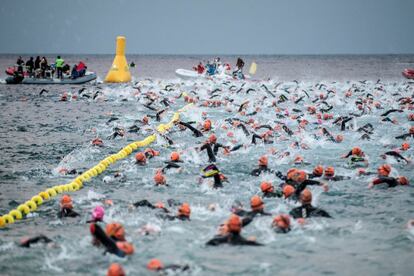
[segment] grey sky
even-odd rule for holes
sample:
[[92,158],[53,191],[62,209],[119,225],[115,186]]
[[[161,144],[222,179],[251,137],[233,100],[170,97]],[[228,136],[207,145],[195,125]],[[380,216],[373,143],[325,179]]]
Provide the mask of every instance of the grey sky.
[[367,54],[392,53],[414,53],[414,37],[412,28],[414,16],[414,0],[226,0],[132,0],[128,1],[124,0],[1,0],[0,13],[0,32],[1,36],[0,53],[114,53],[114,43],[116,35],[125,35],[127,39],[127,53],[150,54]]

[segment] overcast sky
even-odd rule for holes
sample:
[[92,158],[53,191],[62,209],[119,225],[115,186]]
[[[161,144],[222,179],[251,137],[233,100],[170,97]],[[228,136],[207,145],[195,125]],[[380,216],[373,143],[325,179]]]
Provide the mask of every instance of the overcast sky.
[[414,53],[414,0],[221,0],[129,0],[0,0],[0,53],[70,53],[109,54],[114,53],[116,35],[125,35],[127,39],[127,53],[148,54],[353,54]]

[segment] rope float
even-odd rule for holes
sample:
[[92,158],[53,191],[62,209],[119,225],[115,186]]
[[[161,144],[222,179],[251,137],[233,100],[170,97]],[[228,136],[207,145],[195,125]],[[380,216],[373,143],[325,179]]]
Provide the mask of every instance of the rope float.
[[[95,177],[104,172],[109,166],[126,157],[139,148],[145,147],[156,141],[157,137],[155,133],[140,141],[133,142],[124,147],[117,153],[109,156],[102,160],[96,165],[83,173],[67,184],[57,185],[43,191],[34,196],[23,204],[19,205],[16,209],[12,210],[7,214],[0,216],[0,227],[4,227],[9,224],[13,224],[17,220],[21,220],[25,216],[32,212],[36,211],[37,207],[43,204],[43,202],[52,198],[64,192],[72,192],[77,191],[83,188],[83,183],[91,180],[91,178]],[[178,121],[180,117],[180,113],[184,112],[193,104],[189,104],[175,112],[170,122],[166,124],[161,124],[156,128],[157,132],[162,134],[166,132],[174,126],[174,123]]]

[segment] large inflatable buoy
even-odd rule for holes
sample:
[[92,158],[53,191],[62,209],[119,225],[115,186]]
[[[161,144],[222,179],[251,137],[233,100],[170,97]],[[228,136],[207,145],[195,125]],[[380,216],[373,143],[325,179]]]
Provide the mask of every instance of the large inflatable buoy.
[[118,36],[117,38],[116,49],[116,55],[113,62],[112,66],[105,79],[105,82],[116,83],[130,82],[131,80],[131,76],[125,54],[126,38],[122,36]]

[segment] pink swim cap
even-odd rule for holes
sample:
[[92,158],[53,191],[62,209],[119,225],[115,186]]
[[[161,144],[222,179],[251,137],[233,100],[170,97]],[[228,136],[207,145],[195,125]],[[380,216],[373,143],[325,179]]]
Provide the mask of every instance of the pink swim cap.
[[102,220],[104,216],[104,214],[105,212],[103,207],[101,206],[96,206],[93,211],[92,214],[92,218],[95,220]]

